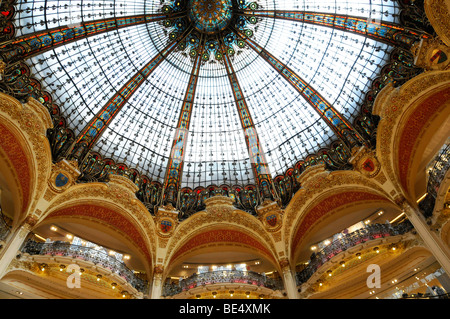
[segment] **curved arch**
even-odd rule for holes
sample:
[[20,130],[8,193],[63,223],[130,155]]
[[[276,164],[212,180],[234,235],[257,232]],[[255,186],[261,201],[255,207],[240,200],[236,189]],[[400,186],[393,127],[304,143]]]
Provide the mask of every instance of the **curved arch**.
[[[320,227],[327,225],[331,225],[339,219],[348,216],[351,211],[357,211],[362,208],[368,209],[372,207],[374,210],[383,207],[396,207],[386,196],[366,188],[357,188],[353,187],[342,187],[337,191],[328,191],[314,198],[311,204],[310,203],[296,221],[290,244],[290,255],[292,261],[296,261],[307,238],[310,237],[312,232]],[[348,226],[361,220],[367,216],[358,215],[353,217],[353,222],[349,222]],[[339,228],[333,224],[333,228],[337,232],[341,231],[344,227]],[[354,219],[358,216],[360,216],[360,220]]]
[[[111,215],[112,221],[114,218],[122,220],[122,225],[129,224],[136,228],[136,232],[122,231],[131,238],[137,236],[134,241],[136,245],[141,247],[142,252],[146,252],[146,259],[150,263],[148,266],[155,264],[156,244],[156,228],[154,220],[142,202],[138,200],[135,194],[137,188],[135,184],[125,177],[111,175],[109,183],[99,183],[77,184],[69,188],[65,191],[52,199],[47,209],[42,216],[41,223],[58,211],[81,205],[105,207],[115,212],[116,216]],[[95,210],[91,212],[95,218]],[[119,224],[117,224],[118,229],[121,230]],[[136,244],[142,241],[144,244]]]
[[18,100],[0,92],[0,160],[2,163],[2,167],[0,171],[5,178],[9,180],[10,187],[19,191],[18,197],[20,201],[16,203],[17,208],[13,218],[15,226],[25,219],[30,211],[34,213],[37,203],[45,190],[47,181],[51,170],[51,155],[50,146],[46,136],[46,130],[53,125],[49,114],[42,104],[31,98],[24,106]]
[[[31,197],[32,185],[31,177],[33,173],[31,161],[31,156],[21,146],[25,142],[17,137],[18,135],[14,128],[5,126],[6,123],[2,121],[0,124],[0,174],[2,178],[2,188],[9,190],[8,192],[12,198],[12,207],[14,210],[11,214],[15,224],[17,224],[18,220],[25,214],[29,205]],[[6,197],[6,193],[1,195]]]
[[48,214],[36,227],[46,225],[52,223],[59,223],[70,222],[85,225],[89,225],[98,230],[116,238],[121,241],[135,253],[143,262],[147,274],[151,277],[154,259],[150,245],[146,233],[141,226],[132,221],[122,209],[116,205],[99,200],[95,204],[90,200],[78,200],[76,204],[72,203],[67,206],[56,209]]
[[172,254],[167,258],[169,261],[167,270],[169,270],[178,262],[182,259],[188,258],[212,247],[216,247],[226,248],[231,247],[235,250],[249,250],[259,255],[272,262],[278,270],[279,266],[272,249],[264,242],[264,240],[255,234],[244,228],[230,225],[216,224],[218,225],[204,227],[197,230],[189,235],[189,240],[185,242],[181,241],[181,244],[177,245]]
[[[166,255],[169,257],[173,255],[175,250],[179,249],[179,245],[187,238],[194,236],[200,232],[204,232],[208,228],[238,229],[251,235],[256,238],[265,245],[271,257],[276,261],[276,253],[273,237],[269,235],[265,228],[259,219],[241,210],[237,209],[233,206],[233,200],[227,197],[221,196],[215,196],[206,200],[206,210],[195,214],[178,225],[168,243]],[[165,268],[168,267],[169,258],[167,258]]]
[[[362,202],[364,199],[357,201],[345,197],[345,192],[367,193],[371,200],[389,203],[389,196],[381,186],[373,180],[358,172],[354,171],[338,171],[330,172],[325,170],[323,166],[313,166],[304,171],[297,179],[298,183],[302,185],[299,191],[296,193],[285,211],[282,231],[286,240],[284,244],[287,255],[293,258],[295,248],[299,243],[301,239],[317,221],[328,218],[327,209],[330,211],[340,206],[354,205],[358,202]],[[327,204],[327,198],[331,196],[335,198],[336,207]],[[319,213],[317,212],[308,216],[309,212],[317,205],[316,211],[323,210]],[[300,223],[304,229],[299,233]],[[343,229],[336,229],[337,233]],[[320,207],[318,203],[322,203]]]
[[420,169],[425,167],[434,154],[433,148],[438,147],[440,137],[434,135],[438,134],[445,135],[443,124],[448,126],[450,114],[450,71],[431,71],[419,75],[407,82],[400,89],[395,89],[390,85],[383,90],[377,98],[374,105],[374,114],[381,116],[377,138],[377,154],[386,176],[390,176],[391,181],[399,191],[412,202],[416,202],[415,189],[415,182]]
[[[394,147],[395,151],[394,163],[397,162],[399,179],[402,186],[409,198],[416,200],[415,184],[416,176],[420,173],[419,170],[425,171],[425,167],[448,137],[450,124],[450,81],[436,88],[431,92],[418,96],[416,100],[408,106],[407,111],[402,118],[399,124],[399,128],[397,132]],[[438,135],[445,135],[443,138]]]

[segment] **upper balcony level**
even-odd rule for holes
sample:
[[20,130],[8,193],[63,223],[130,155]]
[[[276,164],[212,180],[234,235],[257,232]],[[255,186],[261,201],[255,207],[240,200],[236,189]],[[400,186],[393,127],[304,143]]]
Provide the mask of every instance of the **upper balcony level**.
[[[313,252],[310,259],[306,262],[306,266],[296,274],[296,282],[299,287],[310,279],[322,267],[327,268],[326,264],[334,258],[338,258],[340,254],[355,247],[365,245],[373,245],[374,242],[381,243],[383,239],[403,235],[413,230],[414,229],[411,223],[407,220],[395,225],[387,224],[372,224],[345,235],[340,238],[333,241],[319,251]],[[341,261],[340,266],[345,265],[345,261]],[[357,253],[360,260],[361,258],[361,253]],[[374,247],[375,251],[377,251],[379,247]],[[328,264],[328,267],[331,268],[332,264]],[[330,275],[332,271],[328,269]],[[394,245],[390,247],[395,247]]]
[[251,271],[229,270],[221,270],[217,271],[195,274],[176,283],[168,283],[163,286],[163,296],[168,298],[180,295],[198,295],[199,292],[203,292],[207,289],[212,291],[211,295],[212,299],[216,295],[212,293],[216,290],[227,290],[232,297],[235,290],[248,291],[249,299],[252,292],[258,291],[258,297],[262,298],[269,295],[271,298],[282,297],[282,292],[284,289],[284,284],[280,278],[275,279],[262,274]]

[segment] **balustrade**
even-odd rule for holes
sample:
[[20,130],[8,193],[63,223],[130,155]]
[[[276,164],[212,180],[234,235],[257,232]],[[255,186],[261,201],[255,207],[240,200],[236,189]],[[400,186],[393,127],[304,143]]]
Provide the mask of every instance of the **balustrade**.
[[390,236],[402,235],[413,229],[412,225],[408,220],[395,226],[388,224],[372,224],[344,236],[340,239],[335,240],[321,250],[316,253],[313,253],[306,267],[301,271],[296,274],[297,285],[300,285],[307,281],[321,266],[338,254],[361,243],[367,242],[367,241]]
[[450,143],[446,143],[440,150],[438,154],[435,158],[431,167],[429,168],[428,173],[427,194],[425,198],[419,203],[419,208],[423,214],[426,218],[431,217],[433,212],[439,189],[442,182],[447,172],[450,168]]
[[146,293],[148,288],[148,282],[138,277],[122,262],[100,250],[83,246],[74,245],[64,242],[54,242],[52,243],[36,242],[32,240],[28,240],[23,247],[21,251],[32,255],[40,255],[61,256],[93,262],[95,264],[111,271],[124,279],[132,286],[140,292]]
[[163,296],[172,296],[191,289],[202,286],[220,283],[237,283],[254,285],[267,288],[274,290],[280,290],[284,289],[281,279],[274,279],[258,273],[250,271],[220,270],[222,271],[217,271],[198,274],[195,274],[190,277],[179,282],[179,284],[166,284],[163,288]]

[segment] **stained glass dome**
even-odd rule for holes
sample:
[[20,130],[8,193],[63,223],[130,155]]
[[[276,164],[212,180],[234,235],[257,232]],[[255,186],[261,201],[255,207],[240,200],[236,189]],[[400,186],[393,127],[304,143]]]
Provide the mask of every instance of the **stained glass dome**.
[[[212,185],[241,185],[254,184],[262,178],[282,175],[300,161],[335,142],[342,143],[346,131],[360,114],[365,95],[389,58],[394,45],[385,40],[387,29],[370,30],[370,23],[374,21],[378,25],[399,23],[398,2],[382,0],[253,0],[179,1],[161,0],[31,1],[19,0],[15,6],[16,38],[31,38],[40,32],[59,30],[61,39],[53,36],[48,50],[42,37],[37,50],[27,61],[32,74],[58,105],[69,129],[73,130],[78,142],[85,140],[91,152],[136,170],[151,180],[163,183],[172,177],[182,187],[196,188]],[[32,40],[28,40],[28,48],[34,49]]]

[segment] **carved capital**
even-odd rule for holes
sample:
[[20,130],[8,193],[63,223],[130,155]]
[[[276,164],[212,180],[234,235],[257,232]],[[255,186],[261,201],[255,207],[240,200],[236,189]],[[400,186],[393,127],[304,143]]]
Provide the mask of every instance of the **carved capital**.
[[285,257],[286,258],[282,258],[279,262],[280,266],[283,271],[283,272],[290,271],[290,264],[289,259]]

